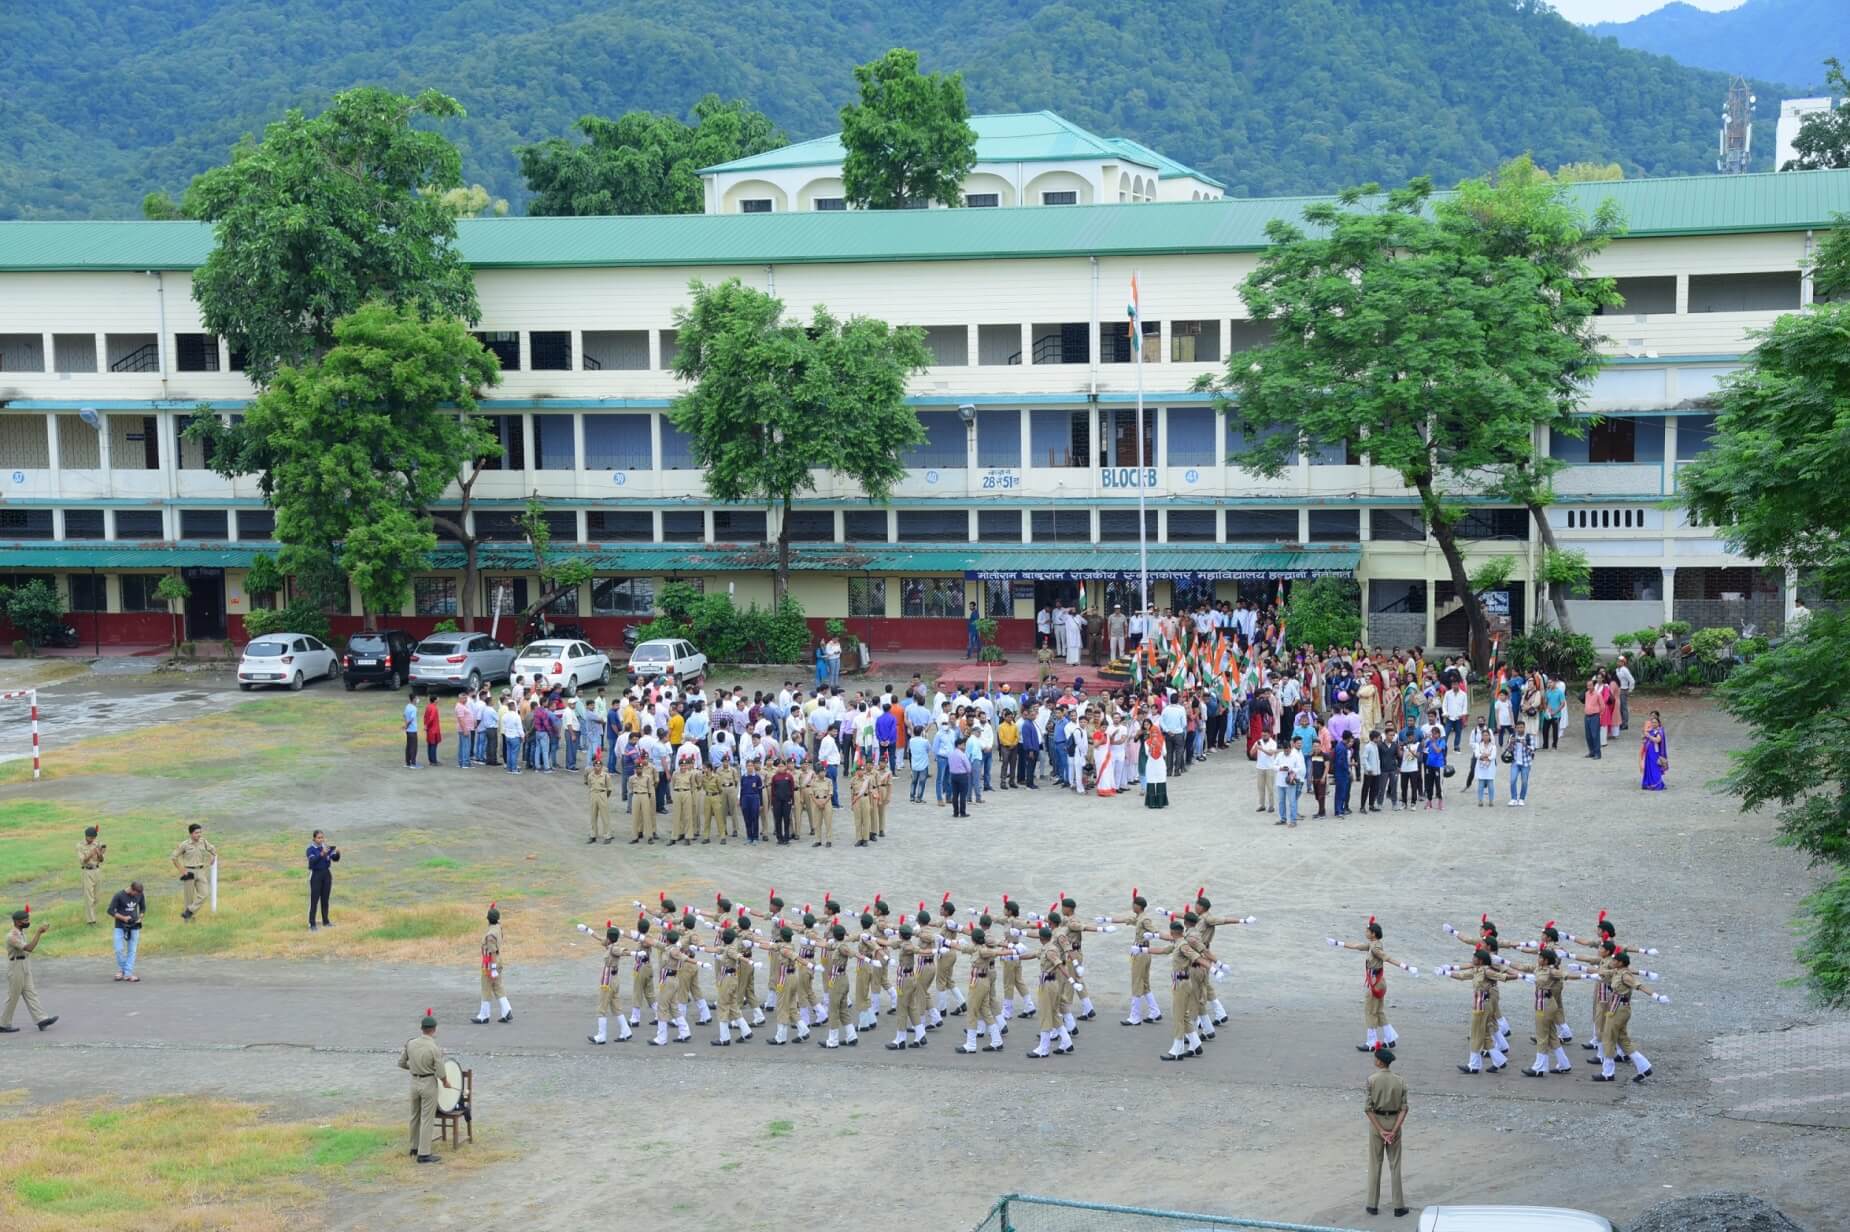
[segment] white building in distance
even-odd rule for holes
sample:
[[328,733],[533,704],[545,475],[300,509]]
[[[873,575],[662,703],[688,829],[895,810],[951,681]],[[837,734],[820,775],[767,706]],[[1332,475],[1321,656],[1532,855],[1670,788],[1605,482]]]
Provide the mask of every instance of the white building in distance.
[[[971,116],[969,122],[976,133],[976,162],[962,189],[966,207],[998,207],[1218,200],[1224,195],[1225,184],[1135,141],[1098,136],[1048,111]],[[841,170],[846,156],[840,132],[702,169],[706,214],[773,213],[842,210],[847,208]]]
[[1782,170],[1797,155],[1793,144],[1806,117],[1830,111],[1835,102],[1843,102],[1829,97],[1787,99],[1782,101],[1776,125],[1776,145],[1774,171]]

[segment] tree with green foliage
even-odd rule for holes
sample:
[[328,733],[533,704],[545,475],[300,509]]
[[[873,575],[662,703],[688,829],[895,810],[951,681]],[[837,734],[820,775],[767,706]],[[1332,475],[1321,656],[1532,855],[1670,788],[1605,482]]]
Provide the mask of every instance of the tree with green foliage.
[[255,598],[272,598],[283,590],[285,583],[285,575],[274,556],[259,553],[252,561],[243,579],[243,589],[246,595]]
[[1346,648],[1354,645],[1362,637],[1363,625],[1360,608],[1360,588],[1351,578],[1319,578],[1306,582],[1293,583],[1286,606],[1285,617],[1288,638],[1295,645],[1312,645],[1320,651],[1331,646]]
[[1605,163],[1582,161],[1563,164],[1554,170],[1552,178],[1561,183],[1620,181],[1625,178],[1623,166],[1616,162]]
[[1845,101],[1850,94],[1850,81],[1841,62],[1836,57],[1826,58],[1826,91],[1838,104],[1826,110],[1805,116],[1792,143],[1795,156],[1779,168],[1785,171],[1842,168],[1850,167],[1850,101]]
[[164,575],[156,585],[154,595],[168,605],[171,628],[173,633],[172,644],[177,651],[181,639],[182,629],[180,617],[184,604],[191,594],[190,586],[178,572]]
[[859,86],[859,101],[841,108],[844,190],[850,204],[871,209],[909,208],[934,203],[950,207],[962,205],[962,185],[975,164],[975,132],[968,122],[969,114],[961,73],[920,74],[918,52],[896,47],[877,60],[855,67],[854,75]]
[[694,463],[704,469],[708,494],[717,501],[764,501],[779,517],[774,606],[781,607],[788,584],[790,513],[795,496],[814,489],[817,472],[832,472],[856,482],[870,501],[884,502],[905,471],[900,454],[926,438],[923,427],[905,400],[908,382],[929,363],[922,332],[863,316],[840,321],[818,304],[807,323],[785,320],[783,301],[731,279],[715,285],[691,284],[692,304],[676,313],[677,339],[676,376],[692,385],[670,405],[669,418],[689,439]]
[[[499,382],[499,363],[456,319],[424,319],[414,307],[373,302],[334,323],[334,345],[325,356],[300,367],[283,367],[235,425],[202,414],[188,429],[188,435],[211,441],[212,467],[225,477],[256,475],[266,500],[276,512],[276,533],[288,567],[292,551],[334,559],[358,587],[369,622],[379,613],[394,613],[401,607],[413,574],[427,567],[435,520],[466,547],[462,612],[472,618],[476,568],[475,541],[464,529],[472,483],[500,445],[473,412],[479,390]],[[432,514],[454,483],[463,487],[460,511]]]
[[551,552],[551,530],[546,520],[545,507],[536,493],[529,500],[518,520],[519,527],[533,554],[540,581],[538,593],[521,613],[515,628],[524,630],[532,619],[559,598],[576,592],[594,578],[595,571],[590,561],[582,556],[555,557]]
[[189,217],[179,203],[175,202],[169,194],[163,191],[155,191],[145,195],[140,206],[143,218],[154,221],[174,221],[185,220]]
[[1299,450],[1341,444],[1393,472],[1416,493],[1465,611],[1472,661],[1483,671],[1489,650],[1486,614],[1469,580],[1455,526],[1464,511],[1453,497],[1471,488],[1486,469],[1534,461],[1537,424],[1555,421],[1570,402],[1576,372],[1592,370],[1564,294],[1586,303],[1549,260],[1551,244],[1504,244],[1498,236],[1529,216],[1495,184],[1433,206],[1430,180],[1420,179],[1382,196],[1373,184],[1305,208],[1306,229],[1278,219],[1268,225],[1269,247],[1241,292],[1254,317],[1275,323],[1274,341],[1231,359],[1223,376],[1199,381],[1254,442],[1238,464],[1269,476],[1282,472]]
[[509,203],[505,198],[497,197],[481,184],[473,183],[465,187],[455,187],[440,191],[427,188],[419,190],[425,194],[433,196],[460,218],[493,217],[505,217],[509,212]]
[[[1711,447],[1679,474],[1680,499],[1696,520],[1715,528],[1736,552],[1778,567],[1801,570],[1825,600],[1816,612],[1774,647],[1734,670],[1720,690],[1722,705],[1750,729],[1726,782],[1747,810],[1778,806],[1780,839],[1836,873],[1835,879],[1805,901],[1806,937],[1800,952],[1813,996],[1832,1006],[1850,1005],[1850,788],[1844,773],[1850,762],[1850,728],[1841,701],[1850,686],[1850,620],[1842,610],[1850,598],[1850,545],[1842,531],[1850,522],[1850,487],[1839,480],[1850,467],[1850,437],[1842,430],[1850,403],[1850,302],[1820,304],[1778,318],[1739,373],[1720,390]],[[1832,242],[1845,243],[1841,227]]]
[[[1599,310],[1623,303],[1612,278],[1590,276],[1587,264],[1623,229],[1615,206],[1607,200],[1588,219],[1569,196],[1559,175],[1552,180],[1525,155],[1503,164],[1495,174],[1465,182],[1436,208],[1440,220],[1501,268],[1525,262],[1536,279],[1532,292],[1552,317],[1552,328],[1529,336],[1541,380],[1527,388],[1525,413],[1534,429],[1547,428],[1552,436],[1580,437],[1588,422],[1576,412],[1602,363]],[[1560,550],[1545,509],[1555,501],[1552,479],[1565,464],[1540,448],[1540,432],[1533,430],[1509,455],[1494,458],[1481,474],[1490,479],[1485,489],[1528,510],[1543,546],[1544,560]],[[1565,588],[1551,584],[1547,589],[1557,625],[1572,633]]]
[[326,111],[312,118],[295,109],[267,128],[262,141],[238,151],[230,162],[199,175],[187,190],[182,206],[187,216],[214,223],[216,245],[191,282],[204,325],[244,355],[247,375],[260,386],[269,383],[284,365],[301,365],[335,342],[334,323],[374,299],[412,308],[425,317],[479,318],[474,281],[456,246],[456,216],[439,194],[461,186],[460,156],[447,138],[418,124],[463,115],[455,99],[429,89],[414,99],[372,86],[340,92]]
[[35,650],[60,628],[64,618],[65,605],[56,587],[46,580],[39,578],[0,592],[0,609],[4,610],[7,620],[22,634],[27,646]]
[[584,115],[574,125],[587,139],[579,143],[556,137],[515,150],[530,193],[528,214],[550,216],[690,214],[704,211],[704,188],[699,169],[771,150],[788,143],[786,136],[773,123],[742,100],[726,100],[708,93],[694,105],[692,125],[672,115],[640,110],[629,111],[615,119]]

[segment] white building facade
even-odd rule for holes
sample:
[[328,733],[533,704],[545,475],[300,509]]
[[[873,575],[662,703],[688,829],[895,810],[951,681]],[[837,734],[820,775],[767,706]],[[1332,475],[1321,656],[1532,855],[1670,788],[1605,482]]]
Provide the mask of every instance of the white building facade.
[[[676,318],[692,280],[735,278],[778,295],[796,316],[818,305],[922,328],[933,360],[909,394],[926,432],[889,504],[877,506],[827,472],[795,505],[793,593],[812,618],[846,617],[870,645],[961,648],[968,604],[1003,621],[1005,645],[1026,645],[1037,606],[1077,589],[1129,606],[1136,601],[1140,488],[1156,604],[1263,594],[1308,576],[1353,575],[1382,644],[1460,645],[1464,630],[1443,561],[1408,490],[1356,450],[1309,451],[1274,479],[1241,468],[1242,438],[1191,385],[1265,338],[1236,293],[1262,252],[1267,218],[1297,215],[1304,202],[1225,201],[1109,207],[847,213],[824,221],[783,216],[470,220],[461,224],[461,249],[476,270],[483,342],[503,358],[504,380],[482,404],[507,452],[474,486],[473,532],[483,541],[477,612],[496,585],[521,603],[539,582],[514,520],[531,492],[546,503],[557,548],[589,556],[599,577],[555,608],[607,646],[652,610],[659,586],[676,578],[726,590],[739,603],[769,604],[777,511],[710,501],[686,440],[669,422]],[[203,333],[189,280],[212,244],[204,225],[143,223],[0,223],[0,582],[43,576],[57,584],[86,640],[166,642],[167,614],[151,593],[163,572],[186,571],[190,636],[236,635],[250,606],[243,570],[276,545],[255,479],[221,479],[183,432],[191,415],[237,415],[254,393],[222,341]],[[1559,541],[1593,558],[1592,589],[1574,600],[1575,622],[1598,639],[1676,618],[1776,631],[1793,598],[1787,579],[1738,556],[1667,503],[1713,429],[1706,400],[1776,317],[1810,302],[1805,263],[1835,213],[1850,211],[1850,171],[1576,185],[1586,205],[1614,197],[1630,226],[1595,262],[1628,299],[1606,322],[1610,363],[1589,389],[1587,434],[1539,444],[1565,463],[1549,518]],[[1472,561],[1514,555],[1516,578],[1501,600],[1518,630],[1538,617],[1539,540],[1525,512],[1473,497],[1461,533]],[[442,543],[396,621],[416,633],[459,613],[461,549]],[[1134,272],[1142,289],[1144,405],[1140,456],[1134,356],[1122,307]]]

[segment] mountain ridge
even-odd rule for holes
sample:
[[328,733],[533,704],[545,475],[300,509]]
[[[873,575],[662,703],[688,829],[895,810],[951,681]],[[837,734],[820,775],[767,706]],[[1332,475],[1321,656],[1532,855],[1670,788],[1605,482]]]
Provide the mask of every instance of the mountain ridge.
[[1734,9],[1712,12],[1675,0],[1661,8],[1627,22],[1600,22],[1584,27],[1593,35],[1613,38],[1623,47],[1669,56],[1686,65],[1786,83],[1793,89],[1784,96],[1798,97],[1821,91],[1824,79],[1823,59],[1829,55],[1850,56],[1850,16],[1841,0],[1748,0]]

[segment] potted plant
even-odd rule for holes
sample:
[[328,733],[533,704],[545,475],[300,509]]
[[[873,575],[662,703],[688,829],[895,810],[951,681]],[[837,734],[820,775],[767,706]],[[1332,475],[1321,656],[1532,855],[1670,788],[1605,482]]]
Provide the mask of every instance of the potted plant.
[[996,643],[998,632],[998,621],[993,618],[978,619],[977,630],[980,646],[977,660],[987,663],[1003,663],[1007,661],[1005,654]]

